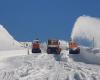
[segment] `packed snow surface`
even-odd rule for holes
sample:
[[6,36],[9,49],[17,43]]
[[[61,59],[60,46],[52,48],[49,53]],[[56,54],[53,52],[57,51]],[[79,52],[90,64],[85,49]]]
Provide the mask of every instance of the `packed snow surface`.
[[93,47],[100,48],[100,19],[92,17],[86,16],[80,16],[75,23],[72,33],[71,37],[74,41],[75,40],[81,45],[89,47]]
[[[69,51],[63,50],[60,55],[49,54],[45,53],[39,53],[35,54],[34,52],[32,55],[30,51],[30,55],[17,56],[4,59],[0,64],[0,80],[100,80],[100,66],[98,65],[88,64],[81,61],[80,59],[82,59],[81,56],[82,55],[69,55],[68,52]],[[74,60],[75,57],[78,60]],[[19,52],[18,50],[17,52]]]

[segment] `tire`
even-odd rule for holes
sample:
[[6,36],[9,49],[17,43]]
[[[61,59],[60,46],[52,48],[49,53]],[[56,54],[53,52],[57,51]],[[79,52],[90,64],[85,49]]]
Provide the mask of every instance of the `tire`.
[[32,49],[32,53],[41,53],[41,50],[39,49]]
[[79,49],[73,50],[74,49],[69,49],[69,54],[80,54],[80,50]]

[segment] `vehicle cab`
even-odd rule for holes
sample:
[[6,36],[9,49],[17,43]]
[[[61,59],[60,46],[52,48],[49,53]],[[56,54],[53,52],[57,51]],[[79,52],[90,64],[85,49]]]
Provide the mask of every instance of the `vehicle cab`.
[[79,54],[80,53],[80,49],[78,45],[75,41],[70,41],[69,44],[69,54]]
[[61,50],[60,46],[59,48],[60,43],[59,40],[51,39],[50,38],[47,42],[47,53],[50,54],[60,54]]
[[32,53],[41,53],[40,45],[40,41],[37,39],[33,41],[32,44]]

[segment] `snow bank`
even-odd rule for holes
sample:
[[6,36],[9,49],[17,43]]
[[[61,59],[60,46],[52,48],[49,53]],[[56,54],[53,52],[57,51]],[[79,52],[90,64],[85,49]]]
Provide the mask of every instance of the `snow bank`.
[[[28,50],[26,49],[22,49],[24,50],[4,50],[0,51],[0,61],[1,61],[7,58],[17,56],[28,55]],[[30,53],[31,53],[31,52],[30,51]]]
[[16,41],[9,33],[1,24],[0,27],[0,50],[13,49],[18,48],[22,45]]
[[89,47],[92,47],[94,43],[94,47],[100,48],[100,19],[92,17],[86,16],[80,16],[75,23],[72,33],[71,38],[75,40],[81,45]]
[[80,54],[84,60],[84,62],[89,63],[96,64],[100,64],[100,49],[98,48],[93,48],[85,47],[81,47],[81,54]]

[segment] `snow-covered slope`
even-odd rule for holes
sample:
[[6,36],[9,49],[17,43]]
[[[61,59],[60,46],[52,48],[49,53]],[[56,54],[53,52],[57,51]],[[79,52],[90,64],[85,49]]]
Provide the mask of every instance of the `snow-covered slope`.
[[94,45],[94,47],[100,48],[100,19],[92,17],[86,16],[80,16],[75,23],[72,33],[71,38],[77,41],[79,44],[84,46],[91,47]]
[[1,24],[0,26],[0,50],[4,50],[8,49],[6,50],[11,49],[18,48],[22,45],[16,41],[9,33]]

